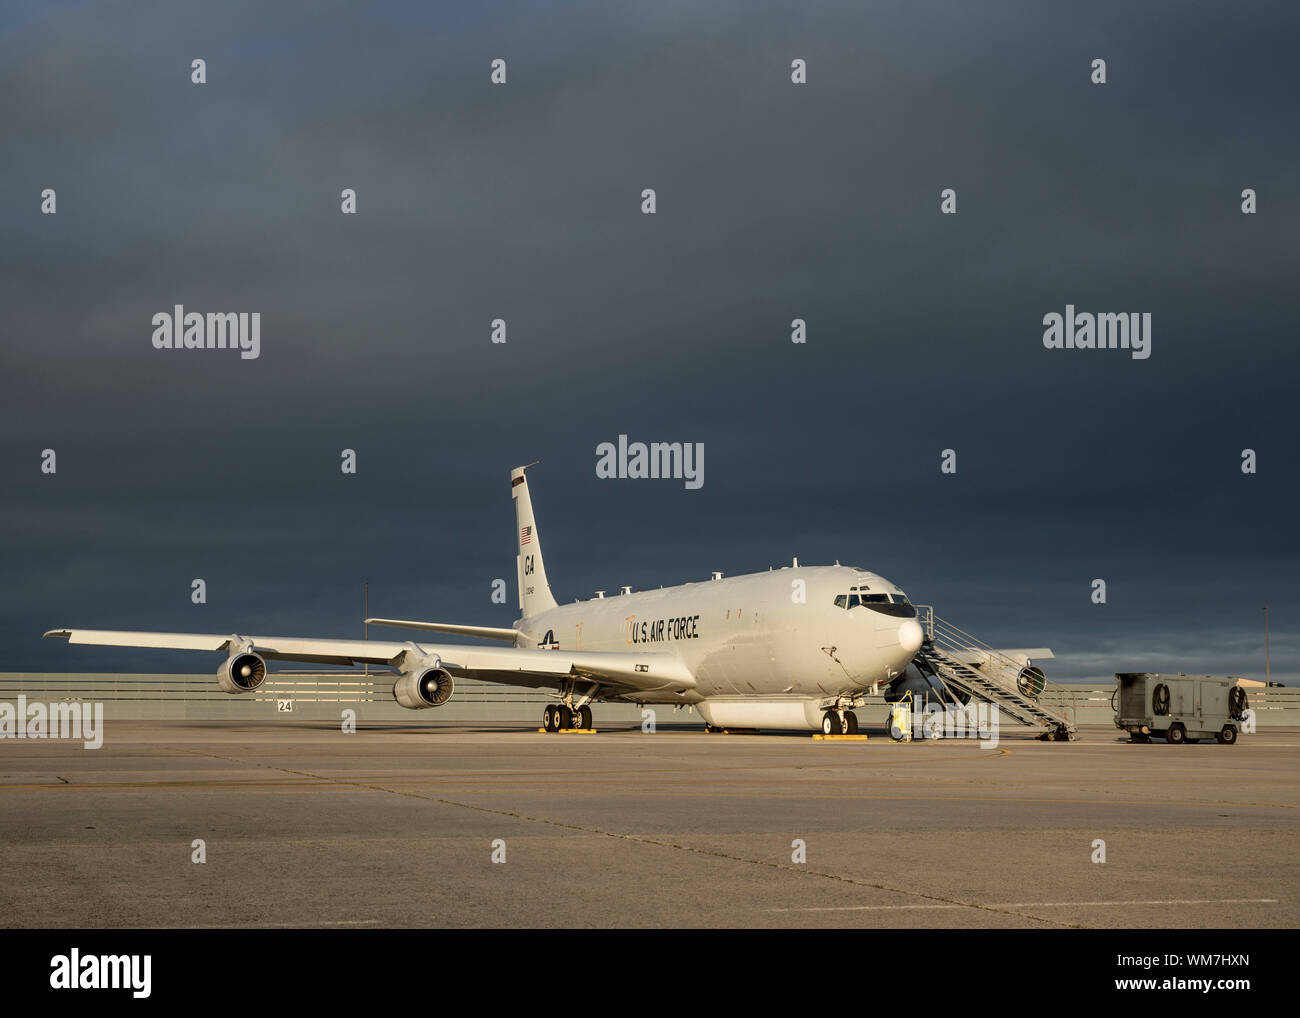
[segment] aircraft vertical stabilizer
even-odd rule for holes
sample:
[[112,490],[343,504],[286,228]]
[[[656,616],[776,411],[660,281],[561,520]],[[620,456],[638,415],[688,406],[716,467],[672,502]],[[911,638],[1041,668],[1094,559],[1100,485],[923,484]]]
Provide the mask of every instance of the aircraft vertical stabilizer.
[[525,475],[528,467],[518,467],[511,471],[511,494],[515,502],[516,516],[517,574],[520,607],[523,617],[527,618],[557,606],[547,581],[537,528]]

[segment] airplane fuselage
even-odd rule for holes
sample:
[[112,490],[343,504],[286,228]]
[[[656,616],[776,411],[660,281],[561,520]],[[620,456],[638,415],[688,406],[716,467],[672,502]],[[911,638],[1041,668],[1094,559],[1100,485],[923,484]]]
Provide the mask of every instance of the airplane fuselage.
[[[846,566],[793,567],[561,605],[516,622],[515,627],[527,635],[516,646],[573,651],[655,651],[676,654],[695,678],[695,687],[687,691],[641,692],[621,697],[643,703],[699,704],[707,719],[711,706],[737,700],[791,704],[797,717],[804,703],[868,689],[900,675],[921,644],[921,629],[898,587],[874,573]],[[889,595],[889,601],[848,606],[870,596]]]

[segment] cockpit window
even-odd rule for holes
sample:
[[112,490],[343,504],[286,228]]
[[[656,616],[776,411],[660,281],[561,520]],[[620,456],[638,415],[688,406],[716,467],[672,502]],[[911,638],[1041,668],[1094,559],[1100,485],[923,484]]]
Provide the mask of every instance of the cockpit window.
[[899,593],[890,594],[882,593],[877,594],[852,592],[854,593],[837,595],[834,600],[836,606],[845,610],[860,606],[867,607],[879,612],[900,617],[915,617],[916,611],[909,603],[905,594]]
[[835,597],[835,606],[848,609],[860,606],[883,604],[889,604],[891,600],[890,595],[886,594],[859,593],[855,592],[846,595],[842,594]]

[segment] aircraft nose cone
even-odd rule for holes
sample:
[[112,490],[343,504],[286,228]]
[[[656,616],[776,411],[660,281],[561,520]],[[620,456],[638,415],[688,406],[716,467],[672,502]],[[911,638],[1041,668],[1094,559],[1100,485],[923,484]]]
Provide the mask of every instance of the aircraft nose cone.
[[898,638],[900,646],[908,653],[914,653],[921,647],[923,640],[923,632],[919,623],[913,619],[907,619],[899,625]]

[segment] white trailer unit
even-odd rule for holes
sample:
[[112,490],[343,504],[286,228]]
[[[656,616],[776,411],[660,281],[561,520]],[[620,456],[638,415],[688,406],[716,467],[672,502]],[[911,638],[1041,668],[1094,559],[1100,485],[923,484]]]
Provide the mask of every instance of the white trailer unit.
[[1130,732],[1130,742],[1150,742],[1152,735],[1161,735],[1172,745],[1213,737],[1222,744],[1235,743],[1248,704],[1245,691],[1234,678],[1221,676],[1148,673],[1116,673],[1117,687],[1112,699],[1116,728]]

